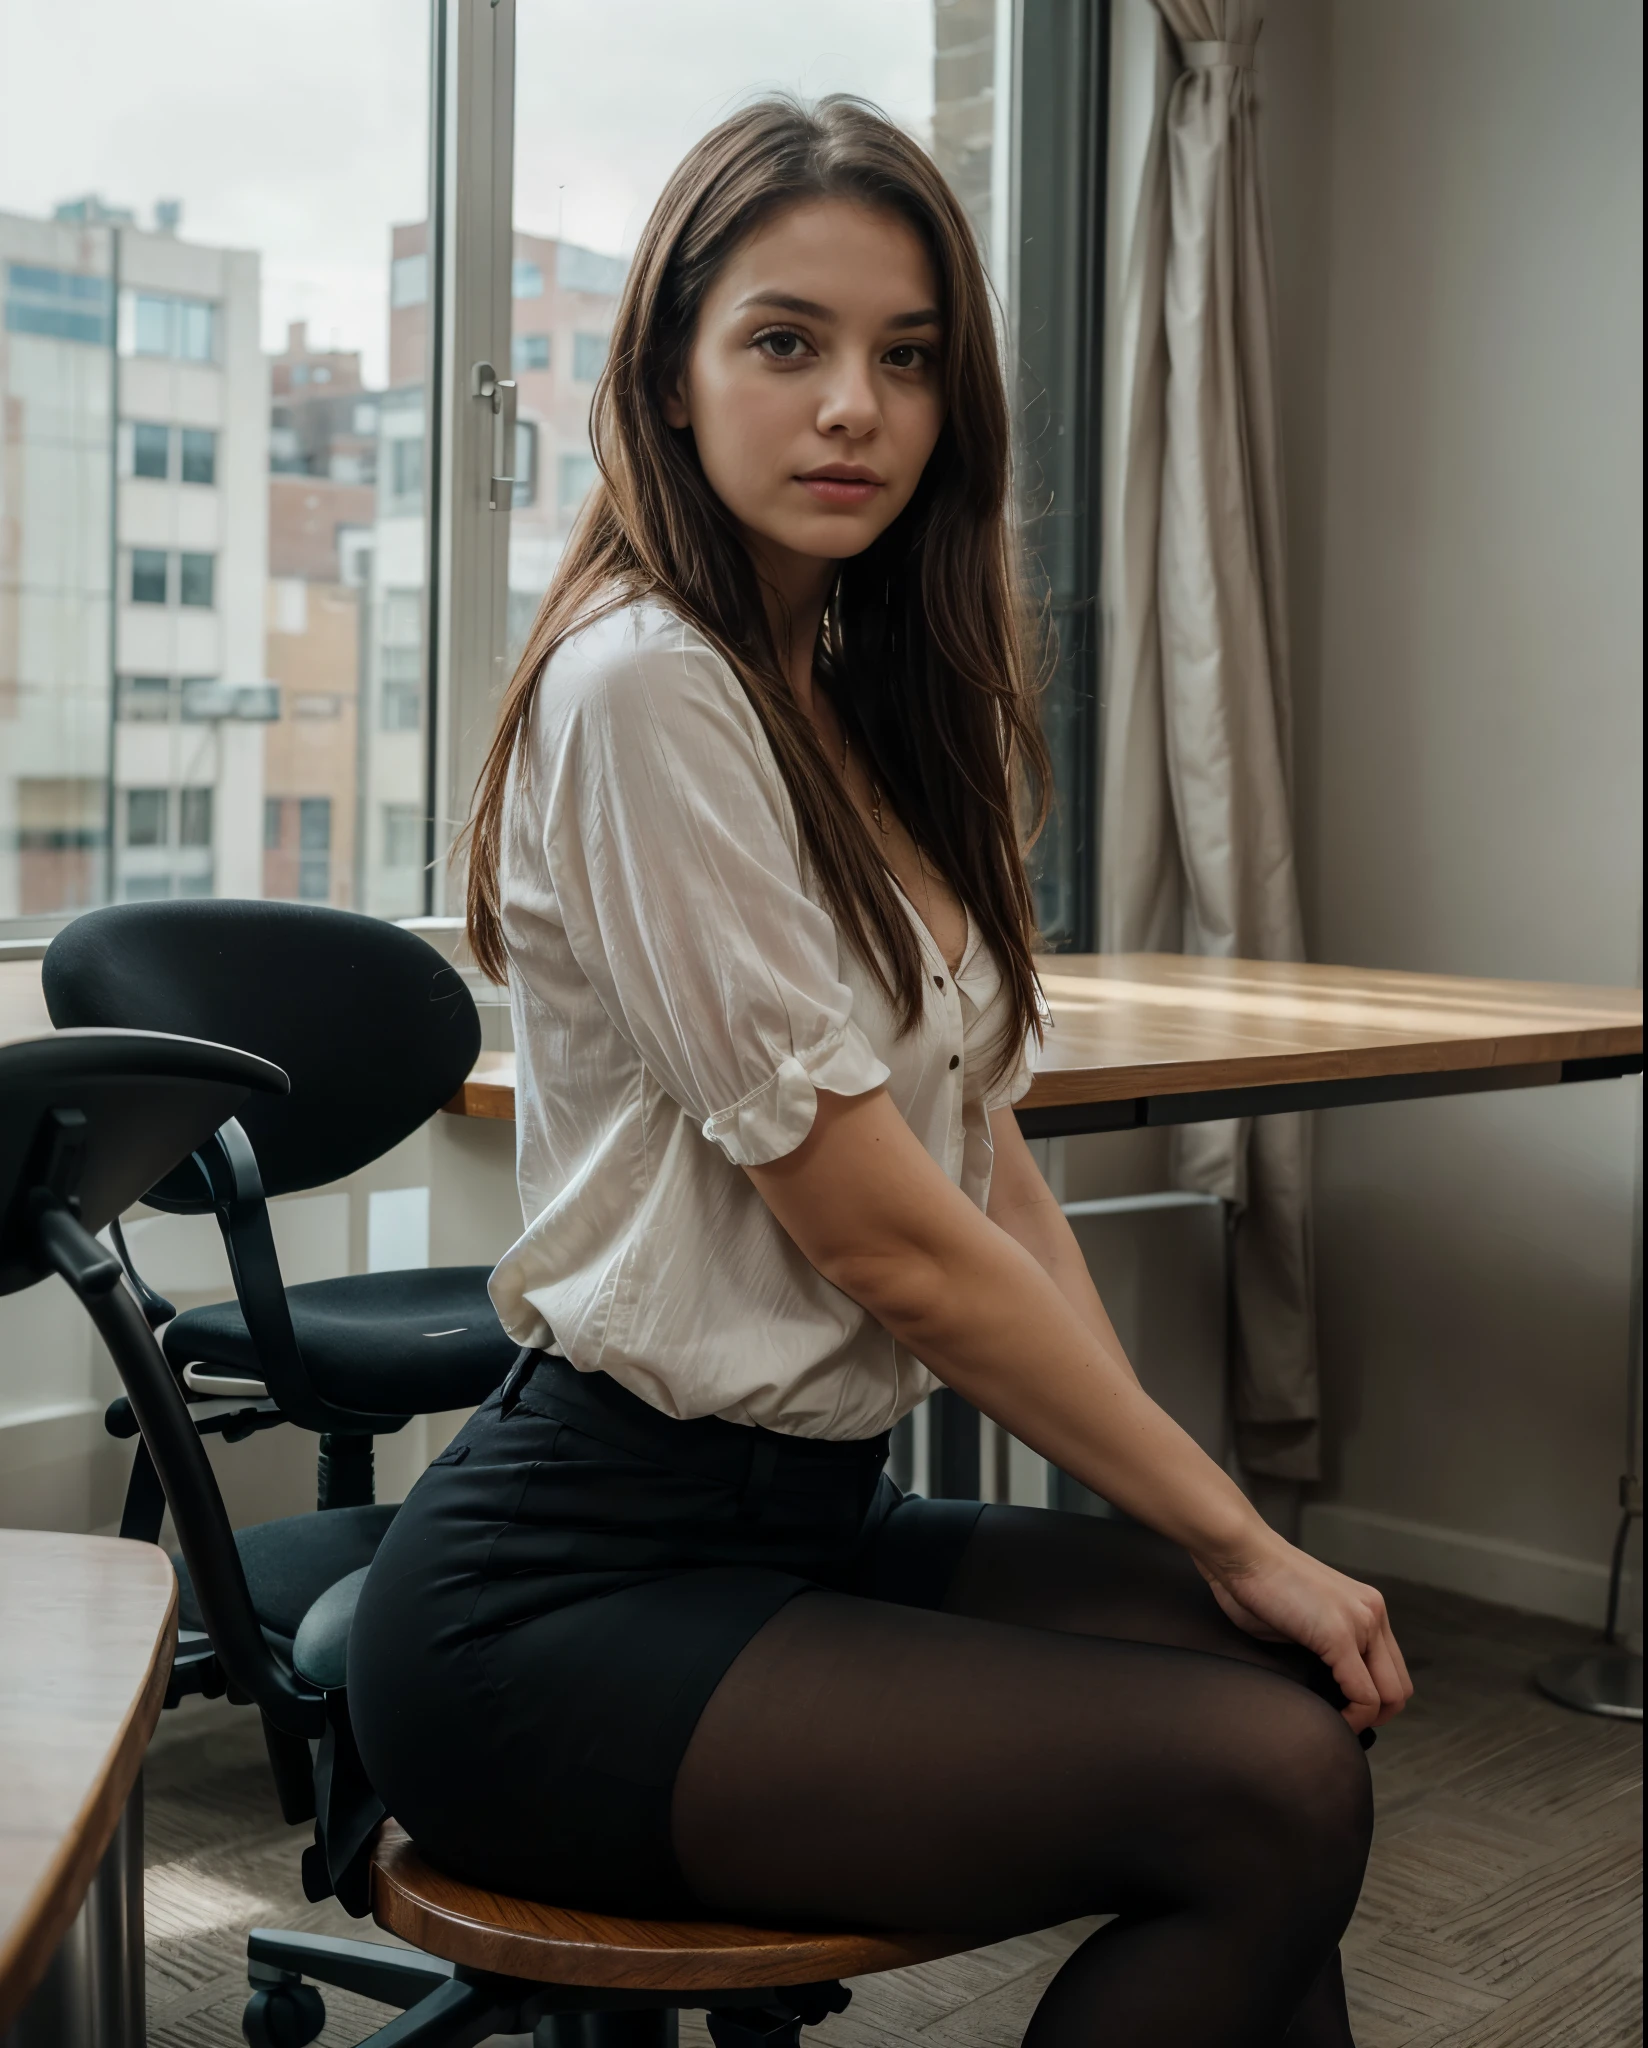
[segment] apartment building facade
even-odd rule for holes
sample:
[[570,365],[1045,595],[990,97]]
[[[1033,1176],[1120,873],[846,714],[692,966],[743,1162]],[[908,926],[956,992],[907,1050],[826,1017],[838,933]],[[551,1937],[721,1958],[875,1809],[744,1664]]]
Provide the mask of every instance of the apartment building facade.
[[266,366],[258,344],[259,264],[255,253],[200,247],[87,201],[47,221],[0,213],[0,917],[61,915],[102,900],[261,892],[264,728],[276,709],[264,662],[268,415]]

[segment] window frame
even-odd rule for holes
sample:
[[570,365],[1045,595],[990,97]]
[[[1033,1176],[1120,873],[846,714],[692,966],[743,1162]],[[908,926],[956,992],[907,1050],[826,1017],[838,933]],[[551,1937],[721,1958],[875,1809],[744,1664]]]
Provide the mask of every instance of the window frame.
[[1038,913],[1048,951],[1091,952],[1096,948],[1102,725],[1099,713],[1103,299],[1111,0],[1012,0],[1013,28],[1009,305],[1017,388],[1014,396],[1024,540],[1056,640],[1057,655],[1044,700],[1044,725],[1055,750],[1053,795],[1057,806],[1033,859]]
[[429,453],[425,631],[427,729],[430,736],[423,910],[431,916],[462,907],[465,880],[446,858],[465,816],[491,733],[497,700],[508,681],[508,556],[512,492],[492,492],[492,406],[480,389],[482,364],[505,377],[512,357],[514,237],[515,0],[433,0],[430,173]]

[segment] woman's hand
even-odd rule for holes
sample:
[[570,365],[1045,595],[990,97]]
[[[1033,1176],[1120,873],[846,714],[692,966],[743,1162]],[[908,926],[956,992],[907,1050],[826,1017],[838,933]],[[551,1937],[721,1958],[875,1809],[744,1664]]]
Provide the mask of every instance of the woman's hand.
[[1225,1614],[1248,1633],[1267,1640],[1291,1640],[1313,1651],[1329,1668],[1348,1702],[1342,1713],[1353,1731],[1383,1724],[1401,1711],[1414,1689],[1379,1590],[1349,1578],[1276,1536],[1255,1560],[1234,1566],[1197,1562]]

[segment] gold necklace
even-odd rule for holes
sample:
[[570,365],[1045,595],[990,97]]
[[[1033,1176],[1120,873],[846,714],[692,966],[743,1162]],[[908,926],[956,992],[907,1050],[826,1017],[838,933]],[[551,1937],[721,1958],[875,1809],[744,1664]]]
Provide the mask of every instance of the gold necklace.
[[[874,775],[867,771],[870,787],[870,806],[875,825],[881,836],[885,839],[888,833],[883,818],[880,786]],[[844,787],[847,783],[850,737],[844,725],[842,729],[843,743],[841,770]]]
[[[932,908],[929,874],[921,847],[914,843],[918,871],[921,877],[922,899],[920,915],[930,931]],[[867,768],[870,790],[870,808],[877,831],[884,841],[888,838],[888,829],[884,820],[879,782]],[[847,781],[850,737],[844,726],[841,771],[844,787],[851,788]],[[903,891],[903,885],[889,865],[889,872]]]

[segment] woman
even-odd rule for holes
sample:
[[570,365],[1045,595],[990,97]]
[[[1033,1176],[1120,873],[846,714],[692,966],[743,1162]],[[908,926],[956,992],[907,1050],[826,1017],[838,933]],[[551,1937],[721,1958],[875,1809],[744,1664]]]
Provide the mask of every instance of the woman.
[[[1141,1390],[1013,1117],[1040,1034],[1018,790],[1044,770],[1006,518],[1009,432],[985,285],[963,212],[921,150],[866,107],[760,103],[705,137],[670,180],[637,250],[593,415],[602,478],[544,602],[482,775],[470,844],[470,936],[480,963],[512,989],[525,1234],[497,1268],[492,1293],[523,1361],[419,1483],[373,1565],[356,1624],[350,1683],[362,1754],[391,1808],[434,1859],[488,1886],[609,1910],[961,1930],[986,1941],[1091,1913],[1117,1914],[1054,1977],[1025,2038],[1035,2047],[1349,2042],[1336,1945],[1356,1900],[1370,1835],[1370,1792],[1358,1735],[1399,1710],[1411,1688],[1378,1595],[1291,1548]],[[1128,1522],[900,1496],[883,1474],[889,1429],[938,1378],[1128,1513]]]

